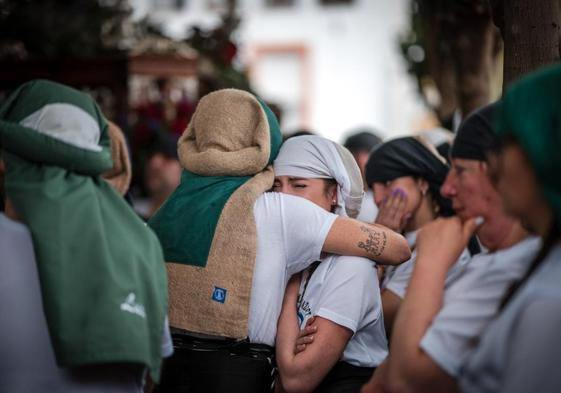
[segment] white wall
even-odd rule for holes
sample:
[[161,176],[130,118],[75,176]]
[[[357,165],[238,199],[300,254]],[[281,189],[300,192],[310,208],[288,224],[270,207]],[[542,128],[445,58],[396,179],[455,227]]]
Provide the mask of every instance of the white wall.
[[[238,32],[240,47],[239,57],[242,64],[251,66],[254,86],[264,98],[291,101],[292,112],[287,113],[283,126],[287,130],[303,125],[339,142],[352,127],[369,126],[379,129],[385,137],[411,132],[424,116],[425,110],[418,97],[413,79],[408,75],[399,53],[398,36],[407,28],[409,0],[355,0],[351,6],[319,6],[319,0],[295,0],[295,6],[268,8],[263,0],[239,0],[242,23]],[[165,21],[164,27],[169,34],[179,38],[184,36],[189,26],[195,23],[207,27],[215,26],[220,20],[216,13],[209,9],[207,0],[186,0],[187,6],[182,11],[154,9],[154,0],[133,0],[133,5],[158,21]],[[256,58],[256,48],[297,45],[307,49],[309,64],[307,84],[299,86],[298,61],[288,55],[284,57],[274,57]],[[308,97],[308,124],[301,124],[300,103],[297,97]]]

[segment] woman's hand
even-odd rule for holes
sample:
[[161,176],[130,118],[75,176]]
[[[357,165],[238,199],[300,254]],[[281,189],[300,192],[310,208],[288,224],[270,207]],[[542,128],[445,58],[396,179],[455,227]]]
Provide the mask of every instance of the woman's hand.
[[295,355],[304,351],[308,345],[310,345],[314,340],[314,335],[317,331],[317,325],[314,324],[315,320],[314,316],[308,319],[304,328],[299,332],[298,336],[294,350]]
[[424,226],[420,229],[416,239],[417,261],[440,261],[450,267],[455,263],[467,245],[471,237],[477,228],[476,219],[472,218],[462,222],[458,216],[447,218],[439,218]]
[[375,223],[383,225],[397,232],[401,233],[411,216],[411,214],[406,212],[407,202],[407,195],[401,188],[394,188],[391,193],[390,196],[386,197],[378,208],[378,212]]

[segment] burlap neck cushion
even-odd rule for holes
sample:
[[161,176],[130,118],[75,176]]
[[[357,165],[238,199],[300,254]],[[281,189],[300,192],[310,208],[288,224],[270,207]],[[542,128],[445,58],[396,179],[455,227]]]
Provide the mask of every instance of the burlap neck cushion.
[[210,94],[202,98],[188,127],[181,137],[178,144],[179,159],[185,169],[202,176],[252,176],[263,170],[269,161],[271,148],[269,125],[265,111],[261,104],[252,94],[234,89],[225,89]]
[[107,120],[109,136],[111,141],[111,156],[113,163],[112,169],[102,174],[102,177],[108,181],[121,195],[125,195],[129,188],[132,175],[131,165],[126,141],[122,130],[114,123]]
[[[268,107],[251,94],[233,89],[226,89],[206,95],[200,102],[191,122],[179,141],[179,157],[183,167],[188,171],[200,176],[200,178],[185,177],[191,181],[201,182],[199,189],[206,186],[205,177],[211,180],[220,177],[240,178],[240,186],[230,195],[222,208],[214,231],[205,267],[167,259],[170,301],[169,317],[171,326],[193,332],[223,337],[242,338],[247,337],[250,298],[257,244],[257,238],[253,207],[257,198],[272,187],[274,176],[272,169],[267,166],[274,160],[280,146],[280,132],[276,119]],[[184,194],[183,202],[189,200],[193,202],[186,208],[193,211],[192,217],[196,216],[193,203],[206,207],[207,200],[194,201]],[[194,221],[189,224],[189,231],[202,229]],[[196,242],[191,238],[185,240],[196,247]],[[213,194],[213,185],[204,191]],[[179,201],[182,195],[177,195],[172,198]]]

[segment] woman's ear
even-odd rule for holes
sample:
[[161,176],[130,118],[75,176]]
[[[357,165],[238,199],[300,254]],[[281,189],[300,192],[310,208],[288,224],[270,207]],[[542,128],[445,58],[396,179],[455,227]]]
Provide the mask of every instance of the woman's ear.
[[417,179],[417,184],[422,195],[424,196],[428,192],[429,186],[428,182],[424,179],[420,178]]
[[330,186],[329,195],[331,202],[331,203],[333,206],[337,205],[338,201],[337,185],[335,184],[334,184]]

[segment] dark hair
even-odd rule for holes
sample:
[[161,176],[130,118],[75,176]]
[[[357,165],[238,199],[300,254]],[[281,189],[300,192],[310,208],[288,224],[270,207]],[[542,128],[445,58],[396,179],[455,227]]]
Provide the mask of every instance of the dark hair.
[[329,179],[321,179],[324,180],[324,192],[327,194],[329,190],[329,188],[333,186],[337,186],[338,184],[336,180],[331,178],[327,178]]
[[479,108],[466,117],[466,118],[460,125],[450,151],[450,157],[455,158],[468,159],[482,161],[487,161],[487,154],[496,144],[498,138],[494,131],[494,125],[495,119],[501,104],[498,100],[497,102]]
[[446,178],[449,168],[445,160],[437,154],[433,147],[416,137],[402,137],[385,142],[374,149],[371,153],[365,169],[366,181],[369,187],[376,182],[387,182],[403,176],[410,176],[417,179],[421,178],[428,182],[430,195],[440,210],[438,216],[452,216],[454,212],[451,201],[440,194],[440,189]]

